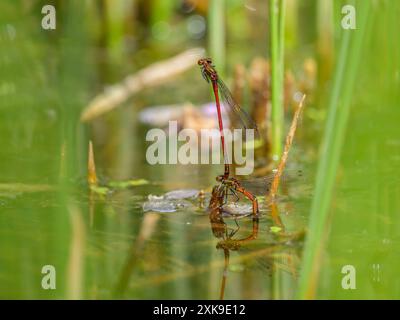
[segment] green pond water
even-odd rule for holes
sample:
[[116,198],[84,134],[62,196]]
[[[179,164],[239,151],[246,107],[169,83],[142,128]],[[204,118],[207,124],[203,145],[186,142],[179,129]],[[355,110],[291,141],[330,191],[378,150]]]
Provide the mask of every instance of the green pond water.
[[[214,236],[208,213],[193,200],[190,206],[171,213],[143,212],[143,204],[150,195],[161,195],[177,189],[205,189],[208,193],[221,169],[217,166],[149,166],[145,157],[147,128],[138,122],[138,110],[149,105],[160,105],[185,101],[204,102],[209,92],[196,67],[167,85],[142,92],[120,108],[88,124],[79,123],[79,115],[90,99],[105,85],[116,82],[129,72],[140,68],[127,58],[104,63],[95,46],[88,41],[88,34],[81,30],[83,12],[65,16],[64,26],[59,33],[48,35],[34,28],[38,19],[4,4],[0,32],[0,227],[0,298],[77,299],[125,298],[130,299],[219,299],[225,273],[225,299],[290,299],[296,296],[297,282],[301,274],[301,257],[304,237],[307,233],[316,169],[320,157],[319,144],[323,133],[330,79],[317,85],[318,97],[306,107],[289,159],[289,169],[304,173],[283,184],[276,205],[285,230],[277,230],[269,208],[262,203],[257,239],[246,242],[231,252],[226,274],[224,251],[216,246],[222,240]],[[320,263],[320,274],[315,276],[317,299],[380,299],[400,297],[400,200],[399,73],[399,46],[392,31],[386,30],[387,40],[371,31],[366,41],[364,60],[359,69],[350,110],[350,116],[331,203]],[[87,147],[89,140],[93,140],[98,174],[102,183],[146,178],[149,184],[123,189],[116,188],[107,194],[91,193],[86,183]],[[342,288],[342,268],[347,265],[355,266],[357,288],[348,291]],[[42,288],[42,268],[47,265],[55,266],[56,288],[48,291]],[[253,231],[252,217],[243,217],[237,221],[240,227],[233,239],[247,238]],[[225,221],[230,231],[237,228],[234,219],[226,217]],[[386,29],[380,23],[382,17],[376,16],[371,28]]]

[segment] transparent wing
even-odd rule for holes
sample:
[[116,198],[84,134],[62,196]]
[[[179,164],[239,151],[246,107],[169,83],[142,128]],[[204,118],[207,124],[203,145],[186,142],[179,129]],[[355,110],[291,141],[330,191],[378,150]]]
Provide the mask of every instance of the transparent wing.
[[[241,185],[247,190],[251,192],[256,195],[260,195],[270,191],[275,174],[276,173],[271,173],[263,177],[259,177],[240,180]],[[305,177],[303,170],[297,169],[286,169],[281,177],[281,182],[284,184],[303,184],[306,182]]]
[[256,124],[252,118],[248,115],[246,111],[242,109],[238,103],[236,102],[231,93],[225,84],[220,78],[217,81],[218,88],[220,93],[221,99],[224,103],[223,104],[225,108],[228,108],[227,113],[233,122],[237,122],[241,125],[243,129],[255,129],[255,134],[258,139],[259,136],[258,129]]

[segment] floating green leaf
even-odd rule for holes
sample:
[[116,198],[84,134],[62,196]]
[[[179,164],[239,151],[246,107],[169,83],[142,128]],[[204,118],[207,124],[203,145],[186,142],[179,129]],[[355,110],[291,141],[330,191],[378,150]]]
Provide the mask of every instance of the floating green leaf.
[[270,229],[271,232],[276,233],[280,232],[282,229],[281,227],[275,226],[271,226]]

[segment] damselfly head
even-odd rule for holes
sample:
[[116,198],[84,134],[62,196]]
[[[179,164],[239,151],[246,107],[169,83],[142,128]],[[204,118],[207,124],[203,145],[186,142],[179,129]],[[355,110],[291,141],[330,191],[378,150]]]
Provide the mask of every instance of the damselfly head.
[[198,60],[198,65],[206,66],[207,65],[211,65],[212,63],[212,62],[211,58],[202,58]]

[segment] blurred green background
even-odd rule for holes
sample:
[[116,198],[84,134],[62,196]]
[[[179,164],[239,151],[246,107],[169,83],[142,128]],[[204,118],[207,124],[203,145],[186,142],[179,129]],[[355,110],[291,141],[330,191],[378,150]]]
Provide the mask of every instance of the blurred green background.
[[[219,166],[149,165],[145,159],[147,125],[139,121],[140,112],[151,106],[182,105],[189,102],[196,106],[213,99],[196,65],[160,85],[145,88],[111,111],[85,123],[80,122],[80,115],[94,96],[126,77],[156,62],[170,58],[190,48],[204,48],[230,86],[234,83],[236,65],[250,66],[255,57],[271,59],[271,6],[267,0],[153,0],[21,1],[2,0],[0,9],[0,297],[18,299],[91,299],[114,298],[141,299],[217,299],[220,295],[224,263],[224,252],[217,249],[207,212],[194,206],[174,213],[144,213],[142,207],[149,194],[158,195],[175,189],[192,188],[210,190]],[[400,249],[399,195],[400,191],[400,143],[399,132],[400,44],[397,33],[400,4],[397,0],[278,0],[282,33],[277,35],[283,49],[279,67],[272,62],[272,69],[291,72],[298,93],[304,83],[311,81],[302,120],[297,131],[288,166],[303,172],[302,177],[283,185],[277,206],[287,233],[273,232],[274,220],[268,207],[263,206],[258,238],[231,252],[225,291],[226,299],[398,299],[400,294],[398,253]],[[90,192],[86,182],[88,141],[93,141],[98,175],[102,184],[118,181],[149,181],[147,185]],[[42,6],[52,4],[56,9],[56,30],[42,29]],[[356,30],[342,29],[343,5],[352,4],[356,10]],[[56,290],[42,289],[42,268],[52,264],[56,271]],[[355,290],[341,288],[344,265],[355,266]],[[282,131],[278,138],[282,143],[292,115],[290,107],[276,111],[285,113]],[[251,220],[242,219],[237,237],[246,237],[252,229]],[[242,104],[249,105],[251,100],[250,88],[246,82]],[[234,227],[234,221],[225,219],[229,226]]]

